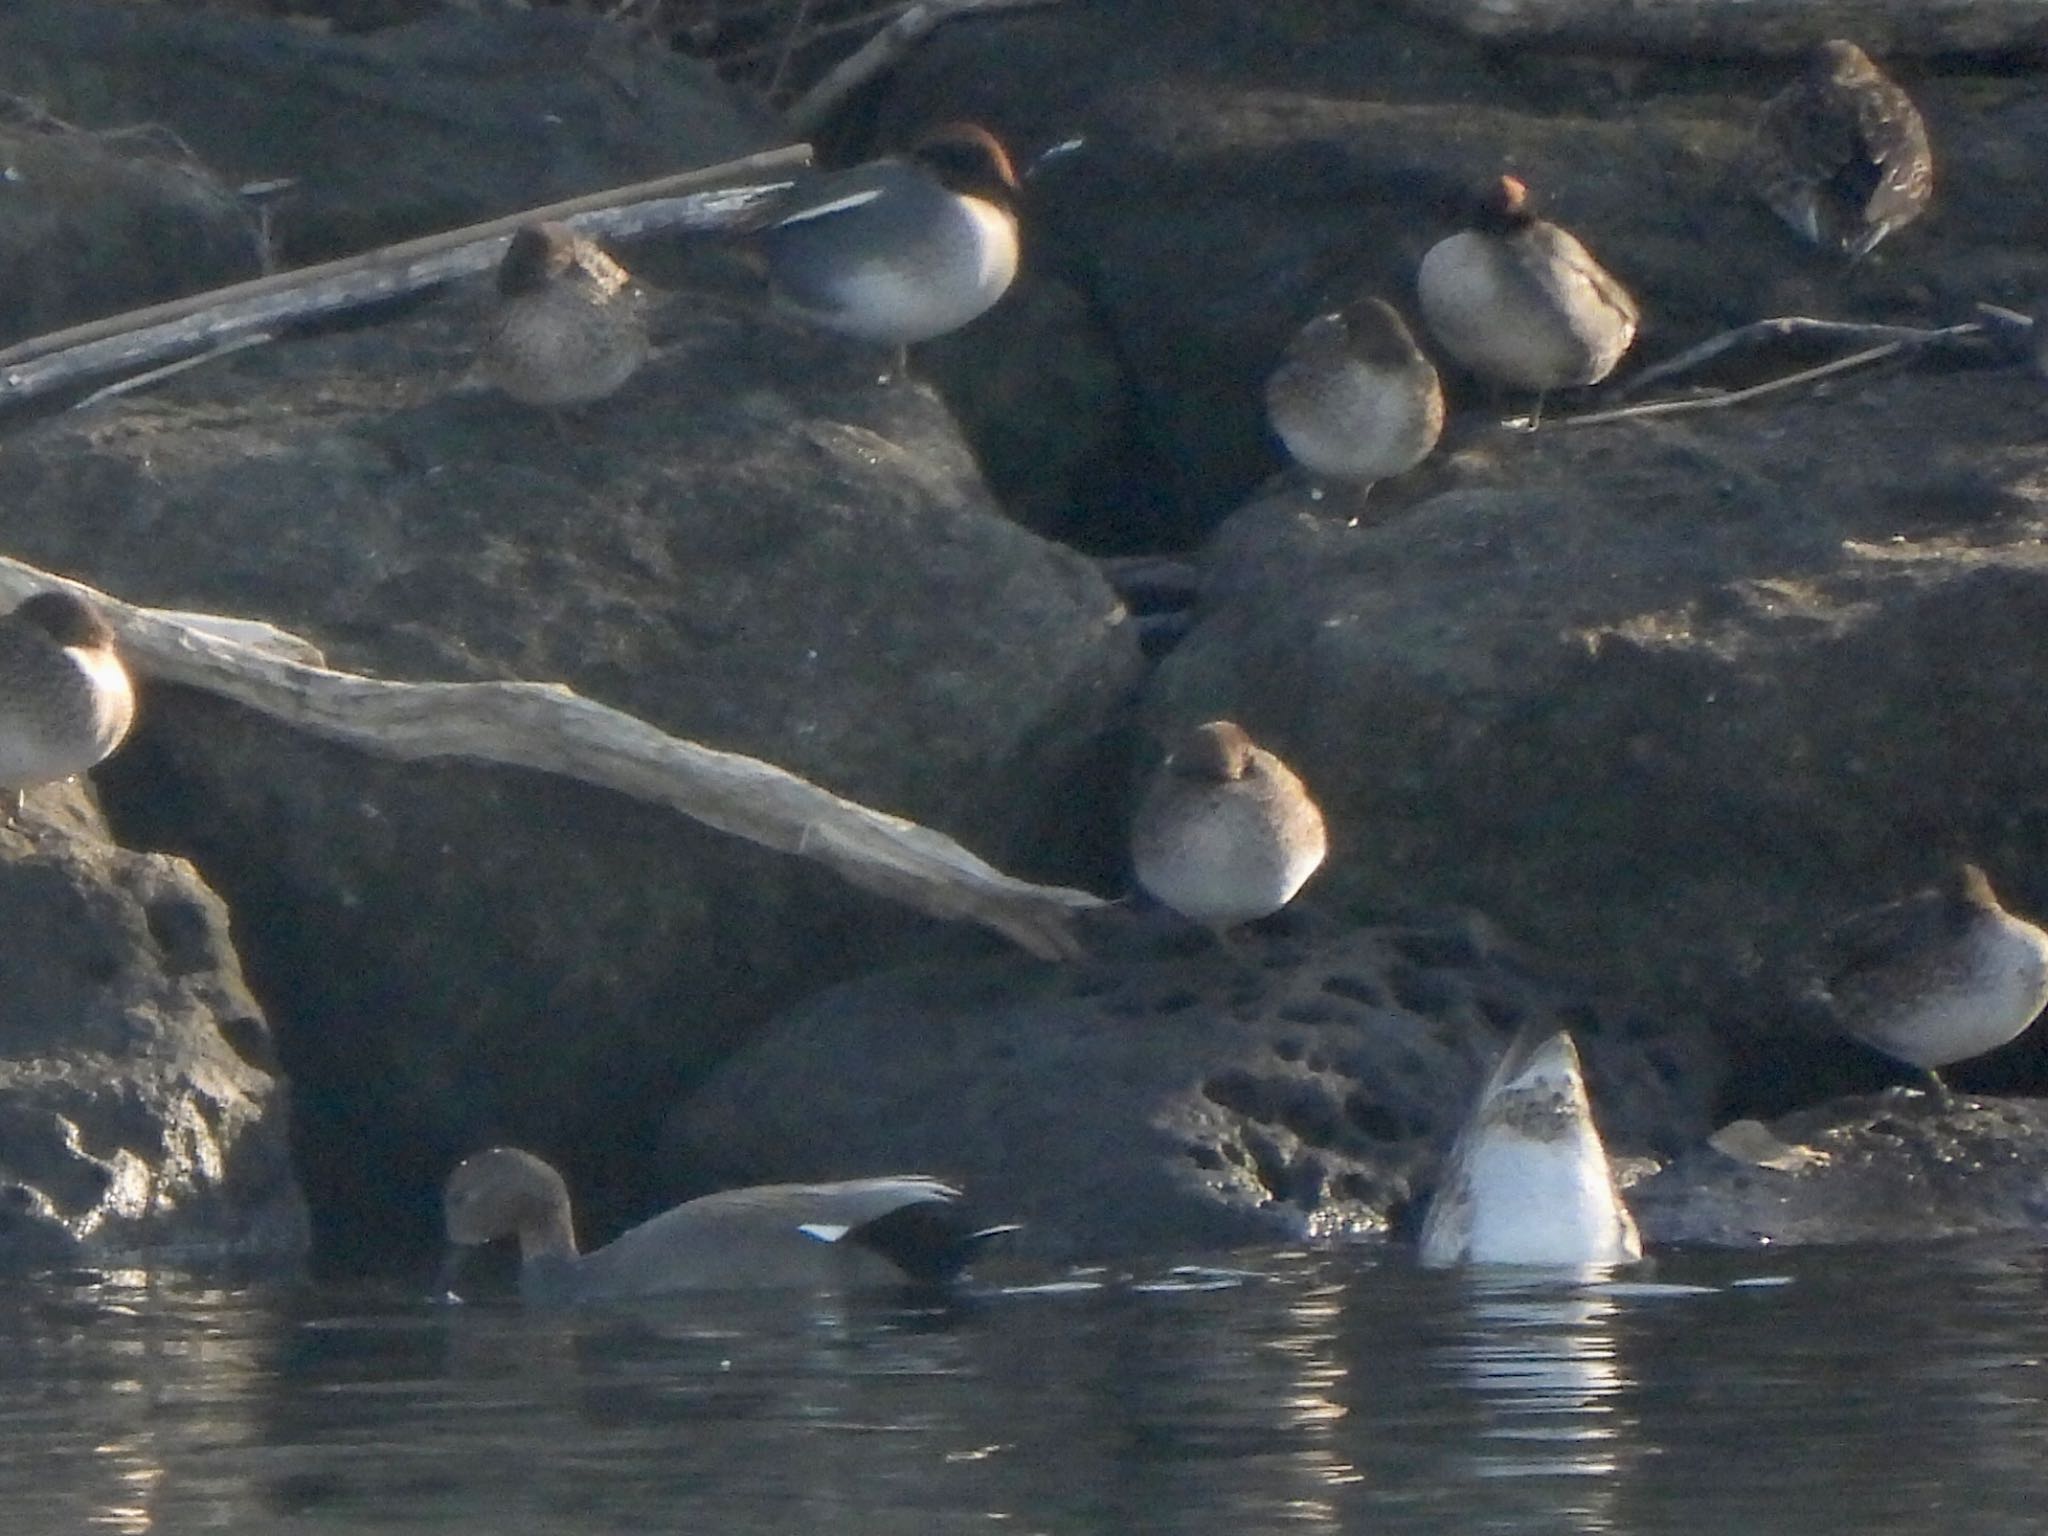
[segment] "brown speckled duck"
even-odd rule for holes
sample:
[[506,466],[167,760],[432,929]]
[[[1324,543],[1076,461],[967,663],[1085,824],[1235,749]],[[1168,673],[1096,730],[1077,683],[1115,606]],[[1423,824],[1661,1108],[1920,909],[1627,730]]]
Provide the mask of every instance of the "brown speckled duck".
[[1758,196],[1805,240],[1855,259],[1865,255],[1893,231],[1919,217],[1932,197],[1933,160],[1924,122],[1908,96],[1854,43],[1837,39],[1818,45],[1800,77],[1766,104],[1749,158],[1748,174]]
[[480,373],[509,397],[529,405],[557,409],[586,405],[611,395],[631,377],[649,354],[643,299],[625,268],[589,239],[558,223],[537,223],[520,228],[513,236],[496,275],[500,302],[484,347]]
[[1267,415],[1275,433],[1320,493],[1322,481],[1337,481],[1359,486],[1361,496],[1372,483],[1406,472],[1434,449],[1444,422],[1444,400],[1437,372],[1398,313],[1382,299],[1370,298],[1310,320],[1295,336],[1264,387]]
[[1596,383],[1609,375],[1632,344],[1641,315],[1635,300],[1574,235],[1534,215],[1523,182],[1504,175],[1478,201],[1471,227],[1440,241],[1424,255],[1417,277],[1418,296],[1427,328],[1446,353],[1482,380],[1539,393]]
[[95,606],[68,591],[46,590],[28,598],[0,620],[0,808],[9,822],[19,819],[23,791],[70,778],[100,763],[118,747],[132,726],[135,704],[132,683],[118,654],[112,630]]
[[1257,746],[1237,724],[1214,720],[1187,733],[1160,766],[1137,807],[1131,834],[1132,865],[1140,885],[1161,903],[1221,936],[1228,928],[1277,912],[1293,898],[1327,856],[1327,836],[1322,814],[1302,780],[1273,753]]

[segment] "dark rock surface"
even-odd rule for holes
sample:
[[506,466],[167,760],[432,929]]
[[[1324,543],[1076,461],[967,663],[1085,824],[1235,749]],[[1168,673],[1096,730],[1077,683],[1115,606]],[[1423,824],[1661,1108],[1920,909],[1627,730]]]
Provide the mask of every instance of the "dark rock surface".
[[[457,305],[408,323],[265,350],[98,412],[51,421],[13,438],[0,465],[0,546],[145,602],[266,617],[312,636],[338,665],[411,678],[559,680],[689,738],[767,758],[861,801],[919,819],[1023,875],[1100,880],[1113,867],[1119,730],[1139,666],[1125,611],[1086,560],[1021,531],[994,510],[942,406],[920,385],[876,386],[871,355],[764,319],[756,303],[701,292],[675,306],[665,353],[616,397],[569,425],[453,385],[469,363],[476,318]],[[123,833],[191,853],[240,913],[240,943],[307,1095],[300,1135],[322,1216],[351,1224],[340,1248],[389,1240],[388,1201],[426,1202],[451,1157],[491,1138],[529,1142],[560,1159],[599,1217],[633,1178],[633,1146],[677,1090],[763,1016],[883,957],[985,940],[929,927],[808,867],[613,796],[513,770],[378,763],[203,698],[158,689],[139,738],[102,779]]]
[[273,204],[271,239],[281,264],[299,265],[784,143],[769,115],[690,60],[629,44],[626,34],[579,10],[501,10],[485,21],[456,11],[358,38],[155,5],[19,0],[0,8],[0,93],[34,105],[28,121],[49,130],[51,114],[86,134],[0,130],[9,158],[8,197],[0,202],[0,273],[34,270],[33,281],[0,285],[0,335],[17,336],[255,274],[255,207],[234,207],[233,190],[251,181],[296,180]]
[[0,1152],[0,1263],[15,1265],[133,1262],[292,1264],[304,1256],[308,1233],[306,1209],[290,1162],[285,1088],[264,1014],[246,987],[229,940],[226,908],[184,860],[115,848],[81,788],[60,786],[32,796],[23,831],[0,829]]
[[[1333,841],[1318,897],[1360,911],[1398,911],[1414,901],[1474,904],[1545,951],[1571,956],[1608,986],[1674,1014],[1712,1012],[1754,1025],[1759,1045],[1741,1102],[1773,1112],[1858,1082],[1865,1052],[1779,1027],[1773,977],[1820,924],[1915,886],[1959,856],[1983,861],[2019,912],[2048,913],[2048,824],[2038,792],[2048,622],[2048,456],[2040,381],[2010,372],[1848,377],[1819,396],[1665,421],[1469,440],[1438,471],[1453,488],[1378,526],[1350,528],[1290,494],[1247,508],[1207,548],[1208,597],[1191,634],[1162,665],[1146,704],[1156,734],[1229,714],[1289,760],[1323,802]],[[2032,1034],[2003,1053],[2022,1081],[2041,1082],[2048,1035]],[[1958,1069],[1968,1084],[2000,1082],[1994,1060]]]
[[1782,1117],[1767,1128],[1777,1147],[1753,1132],[1739,1156],[1704,1146],[1627,1191],[1628,1202],[1652,1244],[1731,1246],[1916,1242],[2048,1230],[2048,1100],[1961,1100],[1946,1106],[1921,1090],[1895,1090],[1833,1102]]
[[[945,29],[909,60],[878,106],[879,134],[893,143],[922,123],[966,116],[986,122],[1028,158],[1078,135],[1085,143],[1029,180],[1027,272],[1059,277],[1081,294],[1124,378],[1131,464],[1149,463],[1155,479],[1112,501],[1076,534],[1102,548],[1156,550],[1192,542],[1281,461],[1261,421],[1259,385],[1305,317],[1371,291],[1413,313],[1413,272],[1426,248],[1458,225],[1472,184],[1512,169],[1644,302],[1637,365],[1737,323],[1787,312],[1922,324],[1968,319],[1975,299],[2026,309],[2048,283],[2033,169],[2048,155],[2048,114],[2036,79],[1899,69],[1926,116],[1940,162],[1934,210],[1871,260],[1849,268],[1806,249],[1738,185],[1734,170],[1761,101],[1783,82],[1785,66],[1599,60],[1525,47],[1490,51],[1378,7],[1138,0],[1117,5],[1052,7]],[[1005,419],[1006,455],[1069,432],[1054,395]],[[977,358],[980,370],[999,379],[1074,344],[1060,329],[1033,345]],[[1454,397],[1483,406],[1488,396],[1451,374]]]
[[722,1185],[902,1168],[960,1179],[993,1218],[1023,1221],[1020,1251],[1054,1260],[1386,1232],[1414,1215],[1499,1049],[1522,1021],[1540,1019],[1571,1028],[1584,1054],[1597,1115],[1614,1151],[1668,1156],[1703,1135],[1716,1062],[1696,1036],[1593,1001],[1471,919],[1342,932],[1297,912],[1221,951],[1206,934],[1099,935],[1104,958],[1061,969],[1016,960],[892,972],[829,991],[767,1027],[680,1105],[668,1131],[664,1187],[695,1192]]

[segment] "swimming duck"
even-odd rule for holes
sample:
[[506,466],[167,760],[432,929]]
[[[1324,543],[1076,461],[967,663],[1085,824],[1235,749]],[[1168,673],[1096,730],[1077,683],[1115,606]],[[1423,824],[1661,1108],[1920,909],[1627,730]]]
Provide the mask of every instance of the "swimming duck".
[[500,301],[479,363],[482,376],[510,397],[528,405],[559,409],[586,405],[615,393],[649,355],[643,298],[626,269],[591,240],[556,222],[523,226],[512,237],[496,275]]
[[958,123],[940,127],[919,138],[908,153],[802,179],[756,232],[778,301],[821,328],[896,348],[899,367],[906,347],[963,327],[1001,299],[1016,275],[1019,253],[1016,174],[1001,143],[984,128]]
[[1157,769],[1137,808],[1130,837],[1135,876],[1146,891],[1179,914],[1221,936],[1229,928],[1284,908],[1321,864],[1328,850],[1321,810],[1300,778],[1275,754],[1258,746],[1233,722],[1218,720],[1190,730]]
[[1504,175],[1477,201],[1472,226],[1437,243],[1424,256],[1417,275],[1417,293],[1427,328],[1446,352],[1481,380],[1539,393],[1556,389],[1593,384],[1609,375],[1633,342],[1641,314],[1635,300],[1574,235],[1534,215],[1524,183]]
[[2048,931],[2004,909],[1981,867],[1963,862],[1938,883],[1903,898],[1854,913],[1830,928],[1821,940],[1814,981],[1841,1029],[1894,1059],[1924,1071],[1940,1093],[1947,1094],[1936,1069],[1990,1052],[2019,1036],[2048,1005]]
[[1311,319],[1294,338],[1264,387],[1269,422],[1292,457],[1312,479],[1354,482],[1363,488],[1411,469],[1434,449],[1444,422],[1444,401],[1437,372],[1396,310],[1380,298],[1367,298],[1346,308]]
[[1746,167],[1757,194],[1783,221],[1811,243],[1860,259],[1892,232],[1920,216],[1932,196],[1933,161],[1924,122],[1908,96],[1854,43],[1836,38],[1813,49],[1800,78],[1766,103]]
[[119,747],[134,719],[134,691],[109,625],[93,604],[66,590],[47,590],[28,597],[0,621],[0,789],[10,822],[19,821],[23,791],[69,778],[98,764]]
[[535,1306],[562,1306],[712,1289],[817,1288],[849,1284],[944,1283],[956,1277],[988,1241],[1016,1226],[977,1226],[966,1218],[959,1191],[928,1176],[896,1176],[832,1183],[767,1185],[720,1192],[681,1204],[629,1230],[593,1253],[578,1253],[568,1187],[556,1169],[530,1153],[502,1146],[472,1155],[454,1168],[444,1186],[444,1226],[451,1249],[442,1287],[451,1283],[465,1248],[516,1236],[522,1255],[520,1286],[523,1299]]
[[1528,1026],[1518,1033],[1491,1074],[1448,1159],[1420,1238],[1420,1260],[1431,1267],[1483,1264],[1580,1267],[1634,1262],[1643,1256],[1638,1226],[1622,1199],[1592,1114],[1578,1051],[1568,1032]]

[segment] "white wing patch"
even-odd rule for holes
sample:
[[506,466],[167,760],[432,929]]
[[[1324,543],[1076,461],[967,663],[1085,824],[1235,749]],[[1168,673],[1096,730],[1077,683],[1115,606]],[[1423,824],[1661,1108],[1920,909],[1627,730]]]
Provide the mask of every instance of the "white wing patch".
[[825,1243],[837,1243],[852,1229],[848,1226],[823,1223],[805,1223],[799,1225],[798,1230],[808,1236]]
[[871,187],[850,193],[823,203],[803,208],[774,221],[777,226],[793,225],[864,205],[882,196],[883,188]]

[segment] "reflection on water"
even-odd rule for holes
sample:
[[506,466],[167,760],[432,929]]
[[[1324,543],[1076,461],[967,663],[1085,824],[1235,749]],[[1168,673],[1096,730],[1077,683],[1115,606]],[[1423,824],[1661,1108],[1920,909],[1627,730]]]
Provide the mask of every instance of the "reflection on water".
[[725,1298],[628,1316],[547,1321],[499,1304],[442,1309],[393,1292],[229,1289],[131,1273],[0,1282],[0,1500],[9,1533],[230,1531],[578,1536],[623,1531],[958,1533],[1558,1532],[1662,1533],[2036,1531],[2048,1493],[2048,1379],[2042,1256],[2010,1250],[1666,1258],[1653,1276],[1424,1273],[1378,1250],[1262,1256],[1237,1269],[1020,1276],[942,1308],[894,1298]]

